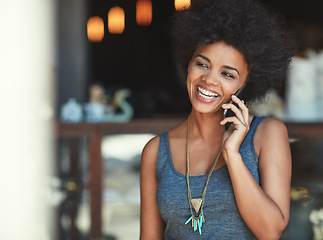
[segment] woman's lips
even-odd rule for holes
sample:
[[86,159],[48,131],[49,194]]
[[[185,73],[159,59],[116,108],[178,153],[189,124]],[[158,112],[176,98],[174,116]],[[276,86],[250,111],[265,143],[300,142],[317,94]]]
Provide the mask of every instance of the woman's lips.
[[220,96],[219,95],[218,93],[204,88],[200,86],[197,86],[197,95],[198,99],[199,99],[204,102],[209,102],[213,101]]

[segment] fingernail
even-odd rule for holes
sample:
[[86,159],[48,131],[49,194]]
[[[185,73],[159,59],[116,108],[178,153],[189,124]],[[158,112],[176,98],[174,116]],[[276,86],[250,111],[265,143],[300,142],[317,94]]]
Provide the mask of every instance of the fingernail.
[[237,98],[237,96],[233,95],[232,96],[233,98]]
[[228,104],[223,104],[222,107],[224,107]]

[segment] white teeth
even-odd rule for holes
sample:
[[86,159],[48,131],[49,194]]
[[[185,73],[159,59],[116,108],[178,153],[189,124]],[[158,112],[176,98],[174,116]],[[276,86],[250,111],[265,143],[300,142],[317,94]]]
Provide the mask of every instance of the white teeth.
[[212,98],[214,97],[218,97],[219,95],[215,93],[211,92],[200,87],[198,87],[198,91],[199,93],[204,95],[204,97]]

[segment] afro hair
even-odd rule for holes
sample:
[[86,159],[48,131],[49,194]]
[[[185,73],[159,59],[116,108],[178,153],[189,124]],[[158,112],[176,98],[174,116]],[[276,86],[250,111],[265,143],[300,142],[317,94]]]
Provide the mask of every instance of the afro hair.
[[189,62],[195,50],[200,46],[206,44],[210,44],[217,41],[223,41],[227,44],[235,48],[244,55],[246,61],[248,66],[248,73],[247,82],[251,85],[253,94],[252,99],[259,100],[272,88],[279,88],[286,78],[287,71],[291,60],[295,53],[296,47],[293,36],[287,29],[284,18],[259,2],[252,0],[194,0],[190,8],[177,12],[172,20],[172,32],[173,42],[176,58],[180,60],[182,66],[186,69]]

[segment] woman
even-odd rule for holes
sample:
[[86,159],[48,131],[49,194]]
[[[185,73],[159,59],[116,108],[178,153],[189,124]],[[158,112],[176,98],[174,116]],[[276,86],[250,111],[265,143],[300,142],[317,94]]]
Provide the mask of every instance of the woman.
[[[258,3],[251,0],[197,0],[188,10],[184,10],[176,15],[174,31],[178,46],[177,51],[187,63],[187,87],[192,109],[187,120],[178,126],[150,140],[142,151],[141,172],[141,240],[171,239],[279,239],[289,220],[291,168],[291,157],[286,127],[280,120],[268,117],[258,117],[250,115],[247,106],[234,94],[246,84],[252,89],[252,100],[258,100],[271,88],[283,81],[291,58],[294,53],[293,43],[280,23],[282,21]],[[236,116],[223,118],[224,112],[231,109]],[[227,123],[232,123],[231,127],[226,131],[223,126]]]

